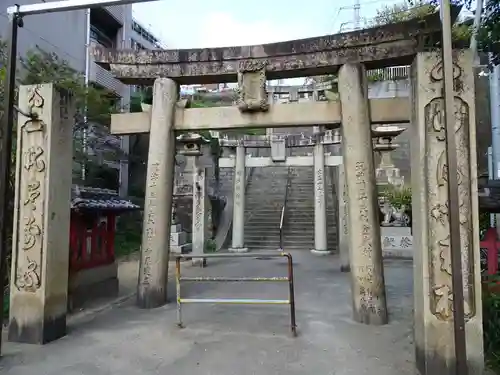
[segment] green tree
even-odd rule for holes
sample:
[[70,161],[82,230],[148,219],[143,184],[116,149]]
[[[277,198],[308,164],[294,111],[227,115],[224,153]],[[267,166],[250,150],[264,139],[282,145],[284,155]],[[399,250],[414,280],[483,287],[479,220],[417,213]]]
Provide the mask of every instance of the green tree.
[[486,8],[481,21],[481,27],[479,28],[477,37],[478,43],[478,48],[484,52],[492,53],[494,65],[500,64],[500,0],[488,0]]
[[[479,27],[477,31],[478,51],[492,54],[492,62],[496,65],[500,64],[500,0],[485,0],[486,5],[483,10]],[[472,7],[472,0],[452,0],[452,4],[459,6],[463,6],[472,11],[475,12],[476,9]],[[439,0],[429,0],[428,3],[435,7],[439,5]],[[461,30],[456,30],[454,34],[462,35],[466,29],[463,25]],[[470,28],[466,34],[470,39],[472,28]],[[415,0],[406,0],[411,5],[415,5]]]
[[[99,161],[97,156],[90,156],[84,152],[81,137],[83,130],[87,130],[90,135],[85,145],[85,149],[104,154],[104,158],[111,161],[120,160],[127,157],[121,150],[118,144],[106,140],[109,130],[110,113],[117,109],[116,99],[105,90],[97,87],[85,85],[84,75],[74,70],[66,61],[61,59],[55,54],[45,52],[40,49],[34,49],[21,58],[21,66],[17,74],[17,84],[34,84],[51,82],[61,89],[71,90],[74,94],[77,107],[77,113],[73,127],[74,137],[74,165],[84,164],[90,177],[97,176],[86,181],[89,185],[94,183],[103,184],[109,184],[109,175],[113,170]],[[3,108],[5,71],[7,59],[6,46],[4,42],[0,40],[0,112]],[[17,120],[12,124],[13,132],[13,148],[11,158],[11,175],[9,181],[9,195],[13,195],[15,179],[15,160],[16,152],[15,148],[16,128]],[[8,233],[12,233],[13,204],[6,215],[7,222],[5,223],[9,228]],[[79,183],[80,167],[74,171],[74,181]],[[9,255],[11,243],[9,238],[7,242],[8,247],[7,251]],[[8,304],[8,298],[4,298],[5,303]],[[8,286],[8,277],[4,285]],[[4,311],[8,305],[3,305]]]
[[[76,183],[98,187],[116,188],[113,183],[115,172],[102,161],[117,162],[127,158],[116,139],[109,134],[110,114],[119,110],[118,98],[105,89],[90,84],[86,86],[84,75],[71,67],[68,62],[62,59],[56,53],[49,53],[37,48],[21,57],[21,64],[19,84],[37,84],[51,82],[59,88],[69,90],[73,93],[76,102],[77,112],[73,129],[74,135],[74,165],[73,178]],[[82,168],[85,169],[86,179],[82,180]],[[110,176],[108,180],[102,180],[102,176]],[[92,176],[101,176],[100,178],[93,179]]]
[[391,5],[384,6],[376,11],[376,15],[369,24],[372,26],[377,26],[392,23],[397,23],[407,21],[411,19],[424,17],[435,12],[436,10],[436,6],[425,1],[417,1],[412,3],[403,1],[403,2]]
[[[402,22],[417,18],[422,18],[437,11],[438,2],[431,0],[417,0],[403,0],[402,2],[388,6],[384,6],[378,10],[374,18],[370,23],[371,26],[377,26],[392,23]],[[468,46],[472,35],[472,26],[461,23],[454,23],[452,30],[452,36],[455,43],[461,46]]]

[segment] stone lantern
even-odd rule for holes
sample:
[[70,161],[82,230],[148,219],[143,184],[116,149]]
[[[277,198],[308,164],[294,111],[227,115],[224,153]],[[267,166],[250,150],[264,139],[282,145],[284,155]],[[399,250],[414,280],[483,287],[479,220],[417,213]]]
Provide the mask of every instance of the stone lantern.
[[201,135],[197,133],[190,132],[179,135],[176,139],[182,145],[182,149],[179,150],[179,154],[187,156],[201,156],[203,153],[201,149],[201,145],[211,142]]
[[[192,254],[198,256],[203,254],[205,250],[205,244],[208,237],[208,218],[209,204],[207,190],[206,168],[200,158],[203,154],[202,145],[211,142],[201,135],[193,132],[189,132],[179,135],[176,139],[181,146],[179,154],[186,156],[188,164],[192,164],[188,168],[193,173],[192,208]],[[206,266],[206,258],[202,258],[196,257],[191,260],[194,265]]]
[[374,151],[379,152],[381,156],[380,164],[376,169],[376,173],[377,183],[384,185],[389,184],[397,186],[401,186],[404,185],[404,177],[401,177],[399,168],[396,168],[392,161],[391,152],[398,148],[400,145],[392,143],[393,139],[405,131],[405,128],[394,126],[379,126],[375,128],[372,128],[372,136],[375,140],[374,147]]

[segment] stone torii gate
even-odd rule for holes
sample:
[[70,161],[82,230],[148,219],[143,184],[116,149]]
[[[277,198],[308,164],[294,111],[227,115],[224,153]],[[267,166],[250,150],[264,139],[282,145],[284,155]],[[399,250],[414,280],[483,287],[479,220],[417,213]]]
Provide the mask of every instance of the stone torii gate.
[[[327,229],[325,183],[325,166],[334,166],[338,168],[342,163],[342,157],[325,153],[324,145],[336,145],[340,143],[339,129],[326,131],[324,134],[318,130],[314,137],[280,136],[271,135],[261,136],[246,136],[241,139],[220,139],[221,146],[236,148],[235,155],[219,159],[219,168],[234,168],[234,173],[236,177],[233,182],[234,188],[233,230],[232,239],[232,245],[229,251],[238,252],[244,252],[248,250],[244,246],[245,185],[243,179],[237,176],[244,176],[246,167],[296,167],[307,166],[314,167],[314,227],[315,231],[314,240],[314,248],[310,250],[317,255],[327,255],[331,253],[327,243]],[[309,156],[287,156],[287,149],[292,147],[313,147],[313,153]],[[248,147],[257,148],[271,148],[271,157],[253,157],[244,153]],[[348,254],[343,254],[341,246],[341,259],[348,258]],[[344,263],[348,264],[348,260]]]
[[[440,28],[439,13],[420,19],[337,35],[256,46],[184,50],[120,51],[94,50],[94,56],[98,62],[107,67],[125,84],[154,84],[153,107],[150,113],[119,114],[112,117],[112,130],[114,134],[151,133],[150,142],[138,301],[140,306],[150,308],[166,304],[166,290],[175,149],[174,131],[243,128],[271,128],[301,126],[342,126],[343,152],[347,197],[349,240],[354,320],[368,324],[385,324],[388,320],[377,207],[377,200],[370,124],[404,123],[411,119],[414,242],[415,318],[415,343],[418,370],[425,375],[453,375],[455,370],[454,353],[451,275],[447,197],[447,175],[444,112],[442,62],[439,52],[421,52],[425,42],[438,39]],[[456,127],[461,204],[461,234],[468,362],[470,373],[481,374],[483,370],[483,355],[476,176],[474,85],[471,54],[457,51],[454,59]],[[338,71],[340,102],[318,102],[269,105],[265,87],[266,80],[326,74]],[[368,100],[365,69],[412,64],[412,99]],[[178,84],[233,82],[238,80],[240,94],[238,107],[188,108],[178,105]]]

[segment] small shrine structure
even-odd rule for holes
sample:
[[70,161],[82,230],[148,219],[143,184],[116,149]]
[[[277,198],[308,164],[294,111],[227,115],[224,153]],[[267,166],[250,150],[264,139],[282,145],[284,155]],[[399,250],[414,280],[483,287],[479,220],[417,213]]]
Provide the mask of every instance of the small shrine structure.
[[73,186],[71,193],[70,252],[69,285],[69,297],[68,304],[70,309],[76,308],[89,299],[107,296],[115,296],[118,292],[117,266],[115,252],[116,218],[123,213],[137,210],[141,207],[128,200],[121,198],[116,191],[107,189]]

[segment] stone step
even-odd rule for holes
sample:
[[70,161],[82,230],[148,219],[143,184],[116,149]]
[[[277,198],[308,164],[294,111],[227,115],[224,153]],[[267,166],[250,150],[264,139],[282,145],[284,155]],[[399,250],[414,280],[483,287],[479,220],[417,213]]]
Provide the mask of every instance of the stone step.
[[[290,212],[297,211],[301,211],[314,212],[314,207],[313,205],[299,204],[287,204],[286,207],[287,214]],[[332,213],[330,214],[335,214],[336,211],[334,210],[333,206],[327,206],[327,214]]]
[[313,239],[314,237],[314,230],[306,232],[305,230],[303,233],[294,232],[296,233],[284,232],[283,237],[289,240],[298,240],[300,241],[302,239]]
[[252,245],[260,243],[266,244],[267,243],[279,243],[279,235],[276,235],[276,236],[260,238],[255,237],[253,238],[249,238],[245,237],[245,245]]
[[281,212],[277,212],[276,214],[272,215],[265,215],[251,214],[245,215],[245,224],[262,223],[268,225],[273,225],[273,224],[277,225],[280,223],[281,217]]
[[[305,213],[301,215],[302,214],[289,215],[288,212],[285,218],[285,222],[289,225],[305,225],[310,223],[314,223],[314,213],[311,211],[309,215]],[[327,215],[327,220],[330,219],[335,219],[335,215],[331,214],[333,215]]]
[[279,248],[280,243],[279,240],[274,240],[276,241],[270,240],[266,240],[262,241],[245,241],[245,245],[243,246],[250,248],[260,247],[267,246],[272,247]]
[[268,231],[264,228],[253,228],[245,231],[245,239],[250,238],[254,239],[261,238],[279,238],[280,233],[278,228],[273,229]]
[[278,230],[273,231],[265,232],[261,229],[262,230],[251,230],[249,229],[245,231],[245,238],[257,238],[272,237],[279,236],[279,227]]
[[264,213],[251,212],[247,212],[245,213],[245,217],[246,221],[265,221],[266,223],[279,222],[279,221],[281,217],[281,209],[277,209],[276,211],[268,214]]
[[255,232],[260,231],[271,232],[275,231],[279,232],[279,221],[271,224],[265,224],[259,225],[259,223],[254,223],[256,222],[250,223],[246,223],[245,228],[246,232],[254,231]]
[[256,197],[245,201],[245,210],[249,211],[265,209],[270,210],[274,208],[279,206],[281,208],[284,202],[284,198],[282,196],[274,198],[266,196],[265,193],[260,193],[261,198],[260,200]]
[[280,212],[279,215],[281,214],[281,208],[283,207],[269,208],[269,206],[263,207],[255,207],[247,209],[246,208],[245,213],[246,215],[265,216],[275,216],[278,210]]
[[250,224],[245,226],[245,232],[248,233],[256,233],[260,235],[270,233],[278,234],[279,232],[279,223],[275,223],[272,225],[256,225],[253,223],[248,223]]
[[245,248],[246,247],[252,250],[255,249],[279,249],[279,242],[264,242],[262,243],[257,243],[245,244]]

